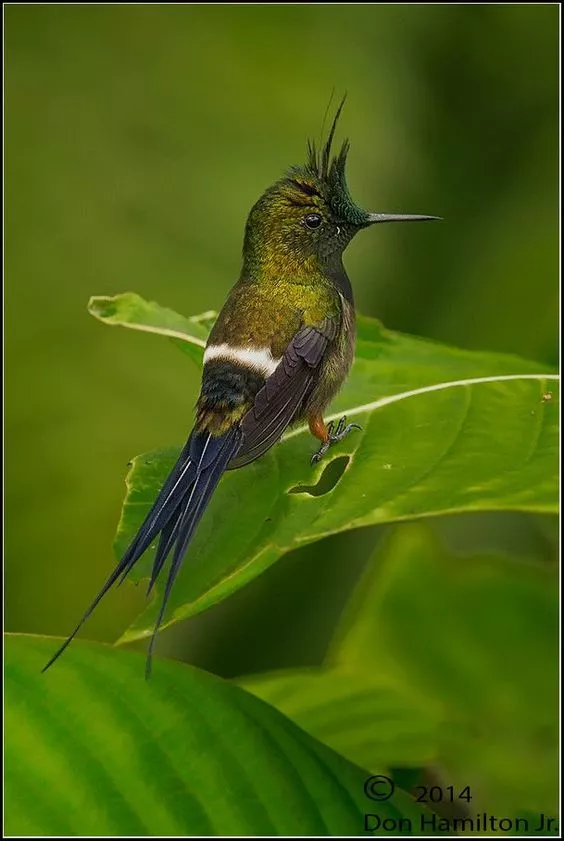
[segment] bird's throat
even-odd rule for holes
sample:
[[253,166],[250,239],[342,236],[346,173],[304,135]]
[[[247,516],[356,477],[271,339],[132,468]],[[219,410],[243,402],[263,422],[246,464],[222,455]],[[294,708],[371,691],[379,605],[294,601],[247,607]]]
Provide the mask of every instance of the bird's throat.
[[253,248],[251,243],[246,242],[241,279],[267,285],[273,283],[285,282],[307,287],[332,286],[349,302],[353,303],[353,295],[350,281],[345,270],[340,253],[328,257],[317,254],[304,255],[289,248],[274,248],[268,246]]

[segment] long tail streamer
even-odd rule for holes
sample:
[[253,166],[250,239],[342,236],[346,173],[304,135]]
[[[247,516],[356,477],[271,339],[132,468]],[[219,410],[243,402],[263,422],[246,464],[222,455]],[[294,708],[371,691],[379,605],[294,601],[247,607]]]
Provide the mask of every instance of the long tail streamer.
[[73,631],[44,667],[43,673],[60,657],[107,592],[119,580],[121,584],[135,565],[155,540],[160,536],[147,593],[151,592],[170,554],[174,550],[161,605],[149,644],[146,668],[147,678],[150,674],[155,638],[162,624],[171,591],[191,539],[218,483],[229,462],[240,448],[242,435],[240,429],[234,428],[222,436],[214,438],[208,434],[192,433],[142,525],[121,559]]

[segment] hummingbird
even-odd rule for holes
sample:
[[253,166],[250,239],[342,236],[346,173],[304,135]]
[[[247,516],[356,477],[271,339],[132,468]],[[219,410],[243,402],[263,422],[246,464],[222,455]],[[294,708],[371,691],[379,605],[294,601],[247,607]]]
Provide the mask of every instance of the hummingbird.
[[357,426],[342,418],[337,425],[323,421],[324,412],[346,379],[355,353],[355,310],[352,286],[343,264],[343,252],[357,233],[376,224],[436,220],[436,216],[389,213],[369,213],[357,206],[350,196],[345,173],[350,141],[345,140],[337,154],[332,155],[333,141],[344,98],[336,111],[326,141],[320,147],[309,141],[306,165],[295,166],[265,191],[250,211],[244,236],[242,270],[210,332],[204,353],[201,389],[196,405],[195,424],[175,464],[132,542],[75,629],[42,669],[47,670],[64,651],[106,593],[118,580],[121,584],[144,553],[158,539],[147,595],[151,592],[171,554],[160,608],[148,648],[146,673],[149,677],[156,636],[163,622],[167,602],[191,540],[224,471],[241,468],[264,455],[293,423],[306,422],[320,446],[311,458],[314,464]]

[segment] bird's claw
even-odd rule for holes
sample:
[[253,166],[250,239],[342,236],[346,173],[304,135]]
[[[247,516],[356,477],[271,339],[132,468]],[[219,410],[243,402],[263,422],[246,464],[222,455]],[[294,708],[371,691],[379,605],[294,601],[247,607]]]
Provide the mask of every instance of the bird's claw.
[[355,423],[347,424],[346,416],[343,416],[339,421],[334,432],[334,423],[332,420],[327,427],[328,437],[322,444],[318,451],[311,457],[311,465],[318,463],[328,451],[332,444],[342,440],[354,429],[361,429],[362,427]]
[[332,433],[333,422],[331,422],[328,429],[329,433],[329,439],[332,444],[343,439],[354,429],[361,429],[361,426],[355,423],[347,424],[346,416],[343,416],[339,421],[334,434]]

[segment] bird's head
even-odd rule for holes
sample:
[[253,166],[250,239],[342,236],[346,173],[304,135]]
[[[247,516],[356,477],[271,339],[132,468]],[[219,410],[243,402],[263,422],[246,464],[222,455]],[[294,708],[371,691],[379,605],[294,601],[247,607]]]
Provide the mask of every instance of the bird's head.
[[308,272],[313,262],[321,268],[340,260],[344,249],[359,231],[374,224],[385,222],[420,221],[439,219],[435,216],[388,213],[370,213],[357,206],[350,196],[345,173],[349,144],[346,139],[337,155],[331,157],[332,145],[337,123],[344,103],[344,98],[336,113],[326,141],[319,153],[314,143],[309,143],[307,164],[294,167],[284,177],[268,188],[251,210],[247,223],[244,253],[275,271],[299,272],[302,266]]

